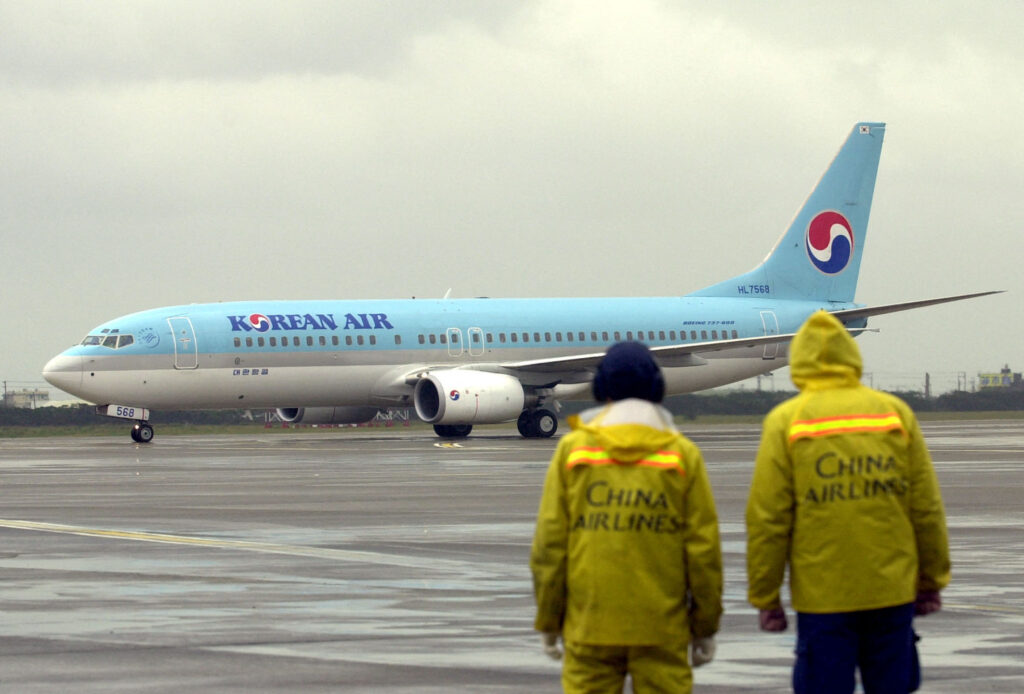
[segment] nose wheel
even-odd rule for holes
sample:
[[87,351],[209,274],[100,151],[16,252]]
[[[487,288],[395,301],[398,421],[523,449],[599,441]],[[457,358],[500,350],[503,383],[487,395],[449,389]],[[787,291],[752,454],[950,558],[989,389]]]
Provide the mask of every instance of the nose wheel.
[[154,430],[152,426],[145,422],[138,422],[133,427],[130,433],[132,439],[138,443],[150,443],[154,436]]

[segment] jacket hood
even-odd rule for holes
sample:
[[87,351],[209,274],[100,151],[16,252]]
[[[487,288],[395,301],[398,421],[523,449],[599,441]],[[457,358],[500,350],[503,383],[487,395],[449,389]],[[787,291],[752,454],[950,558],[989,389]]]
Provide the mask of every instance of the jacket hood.
[[820,309],[806,320],[792,341],[790,349],[790,368],[792,381],[800,390],[855,385],[859,383],[862,372],[862,359],[857,344],[842,324],[834,316]]
[[678,439],[679,433],[673,423],[672,415],[664,408],[647,400],[628,398],[603,407],[593,408],[568,419],[571,429],[587,431],[609,455],[618,461],[631,462],[639,460],[654,451],[662,450]]

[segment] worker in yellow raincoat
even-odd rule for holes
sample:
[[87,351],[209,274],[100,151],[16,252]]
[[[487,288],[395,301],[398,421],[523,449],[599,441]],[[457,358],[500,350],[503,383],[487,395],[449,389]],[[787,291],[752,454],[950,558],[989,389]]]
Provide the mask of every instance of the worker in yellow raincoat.
[[899,398],[861,385],[862,360],[856,343],[836,317],[819,310],[805,322],[790,345],[791,378],[802,392],[773,409],[765,419],[746,510],[747,538],[748,599],[760,612],[761,629],[782,631],[788,626],[779,591],[788,562],[792,604],[797,613],[797,657],[793,674],[794,692],[818,694],[853,693],[858,669],[865,693],[915,691],[921,682],[912,618],[941,608],[940,591],[950,581],[950,562],[944,508],[931,460],[913,411]]
[[531,556],[537,611],[535,623],[550,656],[560,658],[559,636],[565,651],[562,678],[564,692],[621,692],[626,675],[630,674],[635,692],[691,692],[692,675],[686,649],[691,646],[693,667],[712,660],[722,607],[722,568],[717,512],[700,450],[675,429],[670,413],[658,405],[664,394],[663,376],[644,344],[629,342],[613,345],[601,361],[593,385],[595,398],[604,405],[569,419],[572,431],[561,439],[546,475]]

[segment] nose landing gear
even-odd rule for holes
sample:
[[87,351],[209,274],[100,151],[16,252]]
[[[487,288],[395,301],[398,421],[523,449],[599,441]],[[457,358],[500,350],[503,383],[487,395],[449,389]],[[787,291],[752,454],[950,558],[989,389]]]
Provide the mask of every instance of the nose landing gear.
[[154,436],[154,431],[153,427],[144,421],[140,421],[134,425],[130,433],[132,439],[138,443],[150,443]]

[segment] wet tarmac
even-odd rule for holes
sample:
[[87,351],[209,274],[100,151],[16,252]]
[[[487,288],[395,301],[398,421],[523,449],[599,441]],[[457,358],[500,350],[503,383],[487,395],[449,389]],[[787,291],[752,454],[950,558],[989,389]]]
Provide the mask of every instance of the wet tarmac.
[[[458,445],[443,444],[426,428],[183,437],[159,436],[148,446],[120,438],[0,439],[0,692],[508,692],[558,692],[559,666],[545,657],[531,628],[533,609],[527,559],[542,478],[555,442],[520,439],[511,428],[489,428]],[[1024,421],[926,422],[924,426],[946,500],[955,573],[942,612],[917,621],[925,680],[922,692],[1023,692],[1024,674]],[[743,510],[758,433],[756,426],[684,426],[705,452],[719,509],[726,561],[726,608],[716,661],[696,671],[697,692],[788,692],[794,635],[757,632],[755,611],[745,603]]]

